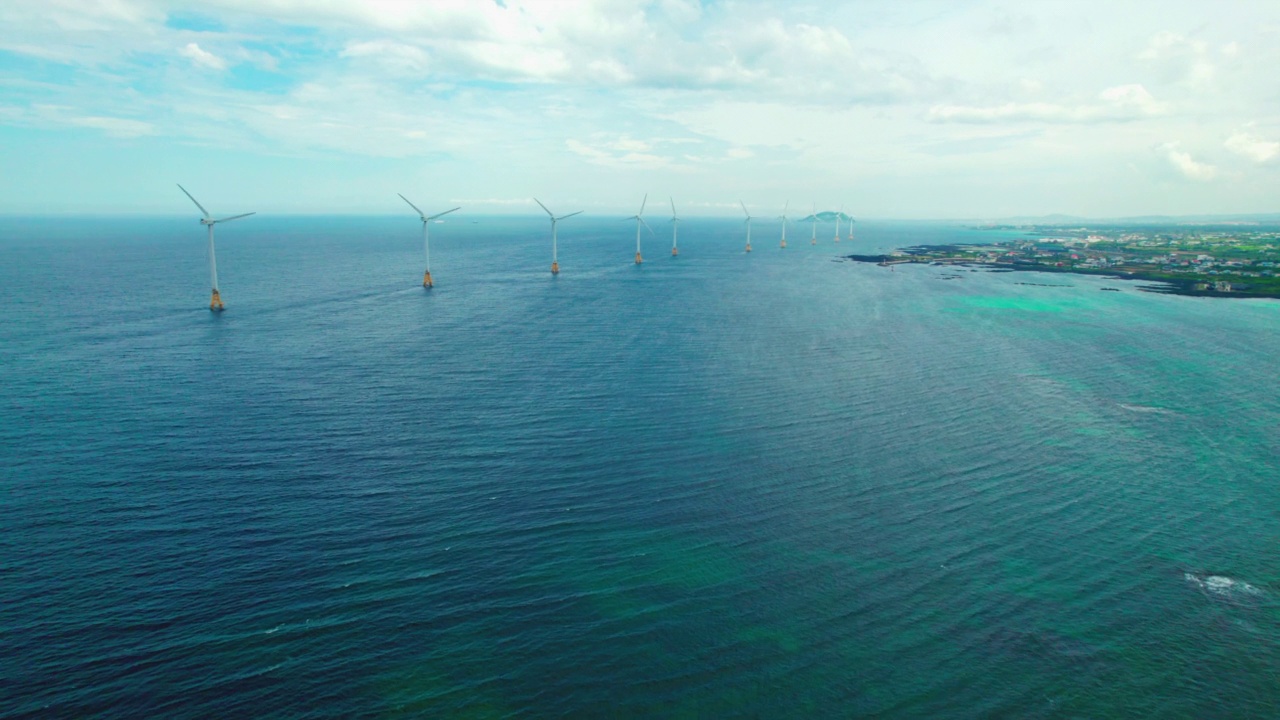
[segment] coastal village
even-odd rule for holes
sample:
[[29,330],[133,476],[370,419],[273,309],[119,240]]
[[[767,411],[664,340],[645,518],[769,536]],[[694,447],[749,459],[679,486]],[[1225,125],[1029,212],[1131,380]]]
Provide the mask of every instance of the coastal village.
[[1157,282],[1162,285],[1142,289],[1176,294],[1245,297],[1280,297],[1280,230],[1273,228],[1243,228],[1109,227],[985,226],[978,229],[993,231],[1025,232],[1025,236],[993,244],[910,247],[885,256],[849,256],[854,260],[884,264],[919,263],[979,265],[1001,269],[1090,274]]

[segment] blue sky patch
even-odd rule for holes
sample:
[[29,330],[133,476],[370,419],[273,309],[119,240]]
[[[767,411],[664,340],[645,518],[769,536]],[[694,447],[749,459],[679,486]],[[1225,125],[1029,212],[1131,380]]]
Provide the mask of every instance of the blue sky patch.
[[242,64],[232,67],[227,73],[227,86],[235,89],[270,94],[285,94],[295,83],[295,79],[283,74],[267,71],[250,64]]
[[197,13],[177,12],[167,15],[165,22],[165,26],[173,29],[200,32],[222,32],[226,30],[226,26],[214,18]]

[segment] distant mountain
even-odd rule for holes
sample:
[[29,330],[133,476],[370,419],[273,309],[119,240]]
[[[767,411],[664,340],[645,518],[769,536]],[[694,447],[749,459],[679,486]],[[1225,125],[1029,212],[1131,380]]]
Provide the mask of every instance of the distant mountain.
[[[817,219],[821,222],[834,222],[839,215],[841,222],[857,222],[851,215],[838,212],[828,211],[821,211],[816,214]],[[798,219],[798,221],[812,221],[814,215],[811,215]]]

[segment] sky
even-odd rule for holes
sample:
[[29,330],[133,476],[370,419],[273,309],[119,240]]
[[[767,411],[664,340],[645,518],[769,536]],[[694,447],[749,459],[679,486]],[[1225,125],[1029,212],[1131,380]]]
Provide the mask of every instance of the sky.
[[216,215],[254,210],[264,214],[398,213],[406,211],[398,191],[429,212],[457,205],[472,213],[538,213],[534,195],[556,211],[634,214],[644,193],[658,206],[673,197],[682,215],[732,215],[741,198],[757,216],[814,205],[867,218],[993,218],[1061,213],[1093,217],[1280,212],[1280,2],[873,0],[828,3],[778,0],[421,0],[208,0],[180,3],[145,0],[44,0],[0,3],[0,214],[177,214],[195,211],[174,185],[180,181]]

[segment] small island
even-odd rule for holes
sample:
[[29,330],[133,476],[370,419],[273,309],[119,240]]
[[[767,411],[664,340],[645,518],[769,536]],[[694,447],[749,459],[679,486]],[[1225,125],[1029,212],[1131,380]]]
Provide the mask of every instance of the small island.
[[1280,298],[1280,230],[1237,227],[1207,229],[1112,227],[983,226],[983,230],[1025,230],[1026,237],[994,243],[918,246],[905,248],[886,255],[849,255],[850,260],[889,266],[908,263],[986,267],[1006,271],[1028,271],[1085,274],[1156,283],[1138,287],[1144,291],[1193,296],[1248,298]]

